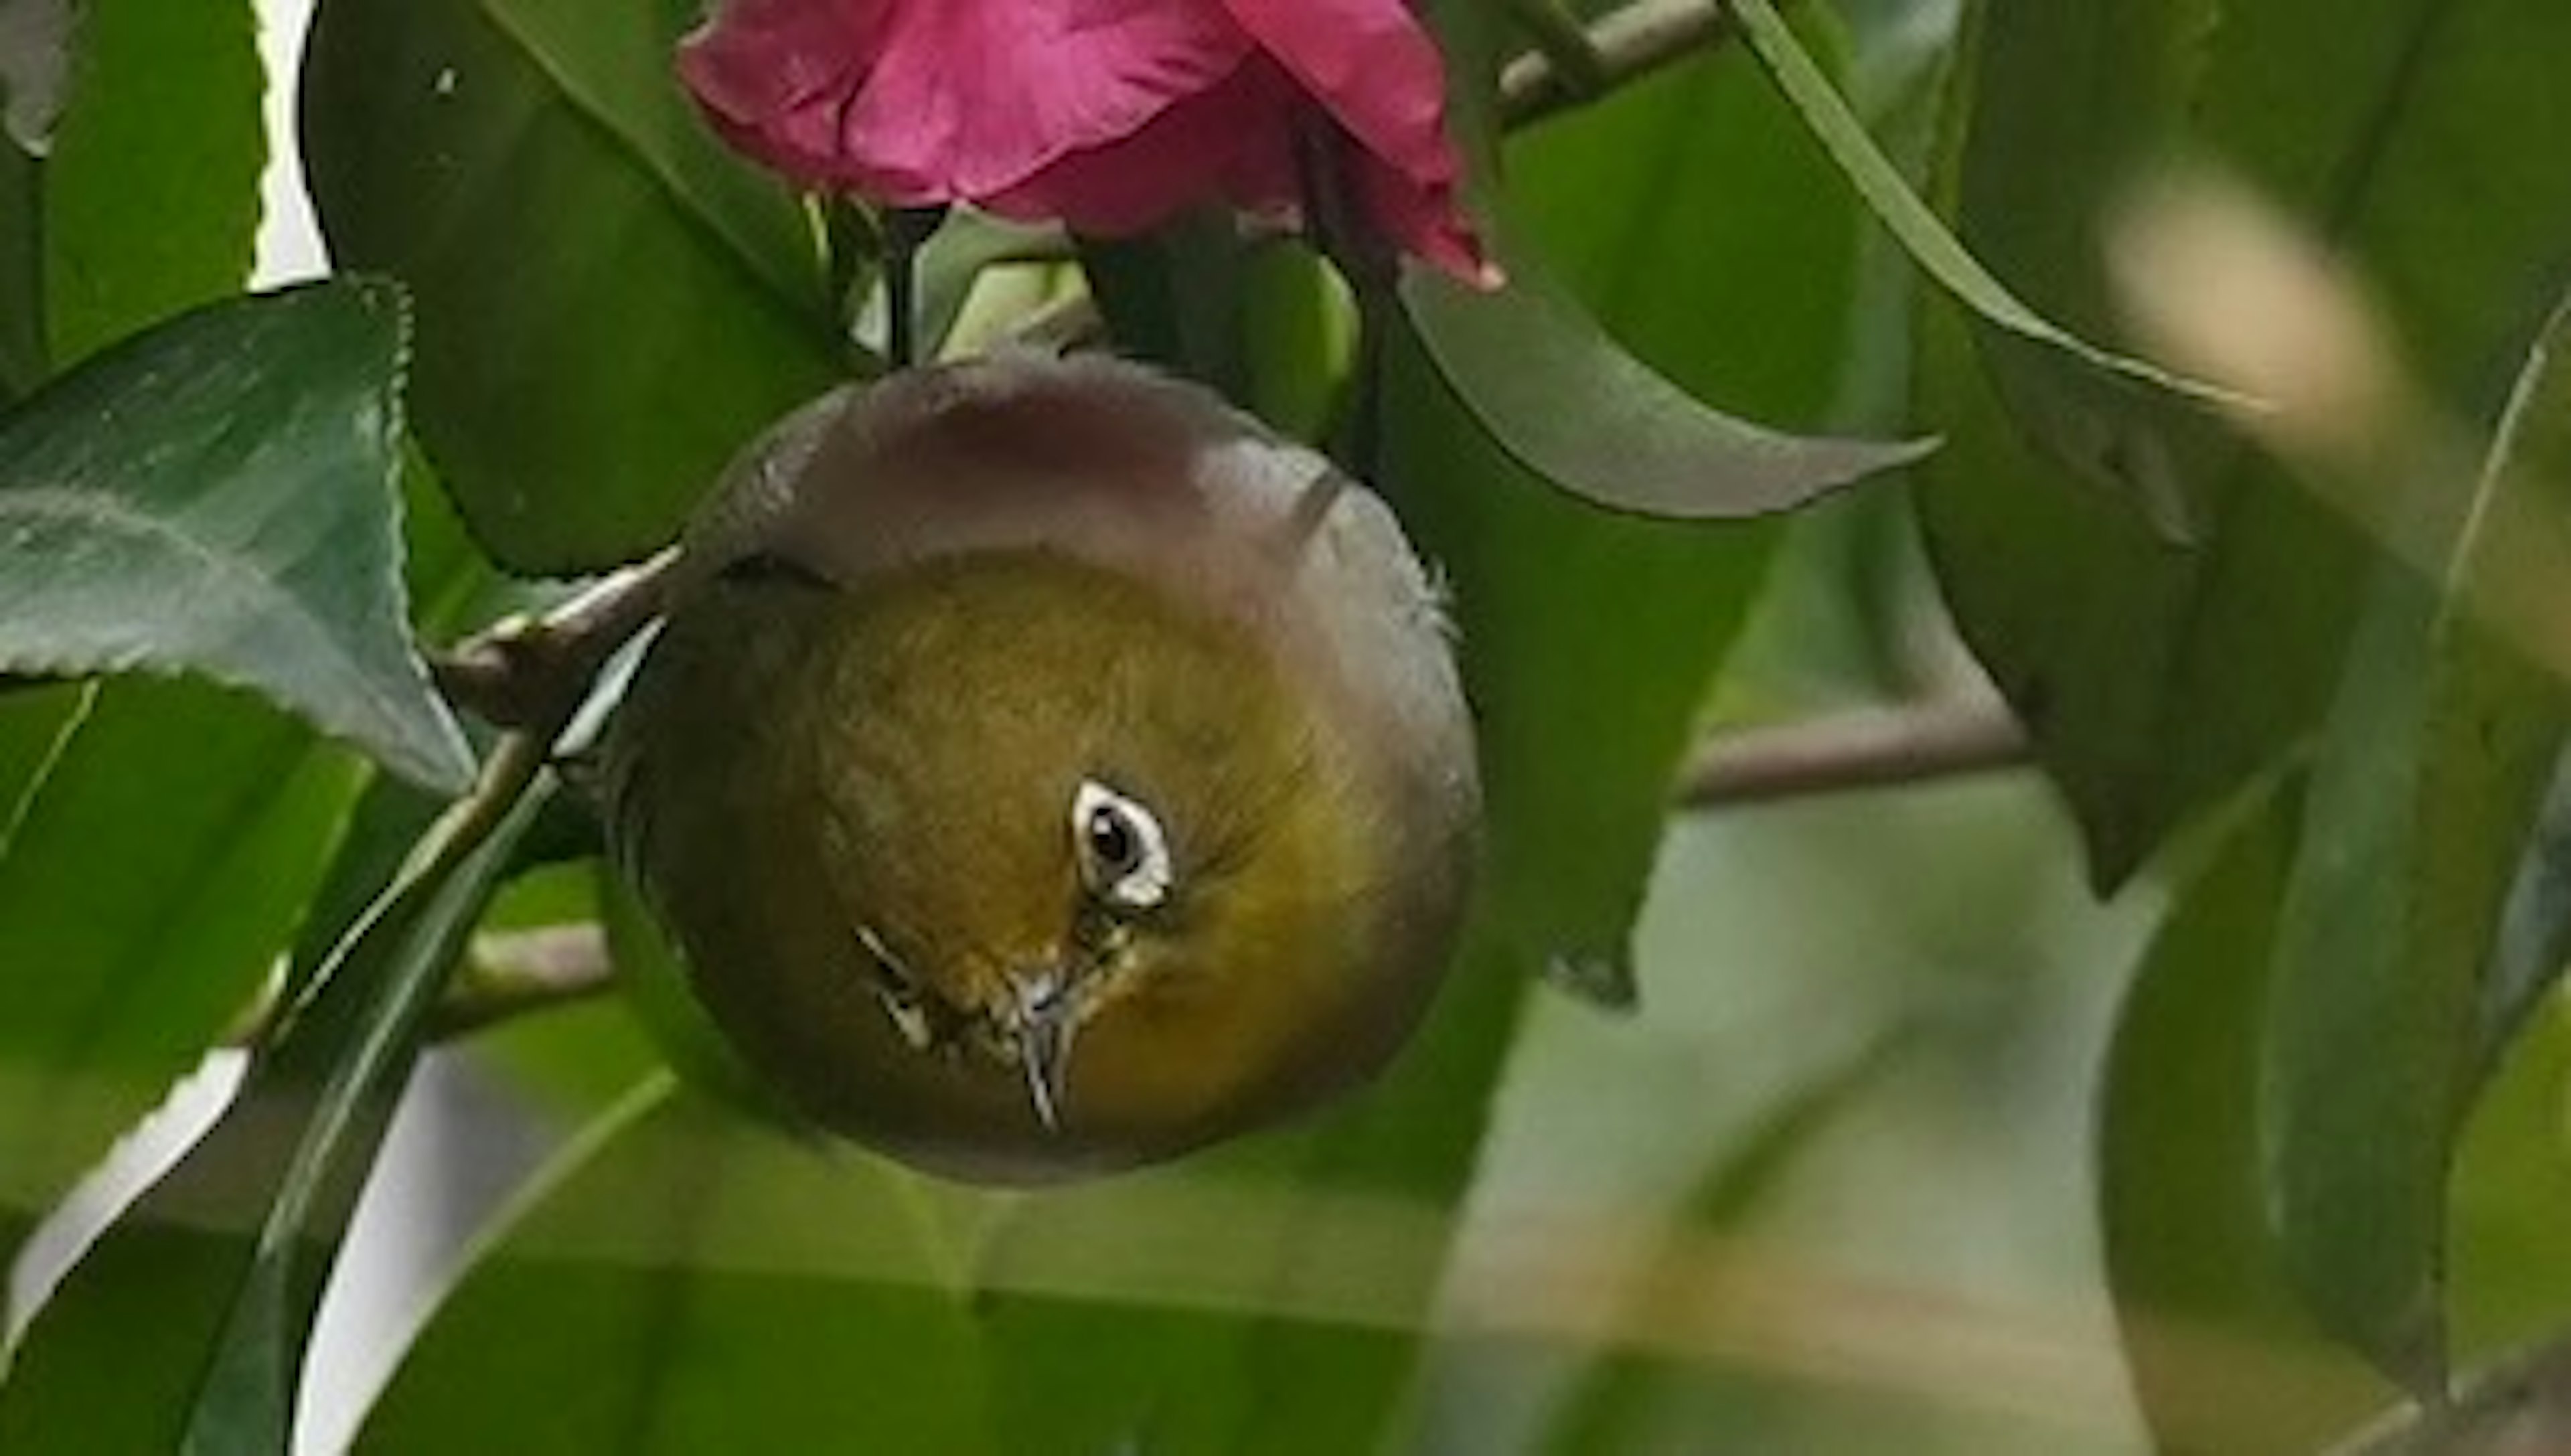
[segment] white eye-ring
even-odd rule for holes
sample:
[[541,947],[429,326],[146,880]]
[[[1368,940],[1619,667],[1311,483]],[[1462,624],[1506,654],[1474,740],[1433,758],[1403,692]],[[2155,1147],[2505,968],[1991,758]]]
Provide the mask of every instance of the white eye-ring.
[[1173,864],[1167,840],[1159,821],[1142,804],[1094,780],[1082,780],[1075,793],[1069,817],[1074,845],[1084,881],[1092,892],[1112,904],[1129,910],[1147,910],[1159,905],[1168,897],[1173,882]]

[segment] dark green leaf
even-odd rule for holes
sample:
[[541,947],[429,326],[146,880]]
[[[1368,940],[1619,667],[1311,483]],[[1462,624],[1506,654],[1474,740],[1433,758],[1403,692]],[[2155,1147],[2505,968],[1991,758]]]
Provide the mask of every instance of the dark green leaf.
[[401,586],[395,506],[402,319],[399,295],[384,285],[331,284],[212,307],[171,323],[87,363],[0,422],[0,669],[31,673],[191,672],[263,694],[423,784],[453,790],[470,771],[461,737],[410,651]]
[[[1602,511],[1549,488],[1510,458],[1460,405],[1415,345],[1397,345],[1387,357],[1387,487],[1423,550],[1450,574],[1487,781],[1489,834],[1484,865],[1490,912],[1531,963],[1594,969],[1608,986],[1632,987],[1627,937],[1659,841],[1670,783],[1692,739],[1707,689],[1745,615],[1776,541],[1773,523],[1669,523]],[[1688,391],[1724,389],[1764,412],[1817,414],[1837,392],[1858,267],[1859,213],[1823,160],[1789,146],[1798,123],[1739,55],[1719,55],[1663,75],[1513,143],[1508,199],[1532,243],[1560,266],[1565,284],[1646,365]]]
[[602,9],[531,0],[496,11],[465,0],[323,0],[306,57],[301,135],[323,230],[340,264],[392,270],[413,285],[420,318],[411,402],[418,431],[482,546],[514,570],[561,573],[628,560],[667,540],[731,454],[765,424],[837,380],[843,348],[815,255],[785,249],[799,223],[793,203],[683,137],[691,122],[669,72],[669,48],[698,12],[687,0]]
[[[1982,10],[1970,126],[1958,163],[1962,237],[1990,263],[2081,324],[2111,317],[2101,269],[2105,207],[2166,162],[2175,133],[2244,172],[2306,227],[2345,249],[2444,406],[2483,419],[2496,409],[2493,364],[2553,300],[2546,276],[2571,231],[2571,180],[2538,145],[2559,97],[2555,78],[2536,58],[2571,44],[2571,11],[2527,2],[2457,8],[2414,0],[2356,10],[2315,0],[2215,7],[1992,0]],[[2223,796],[2306,734],[2327,701],[2365,578],[2358,535],[2285,471],[2207,433],[2204,425],[2011,349],[1985,351],[2002,392],[1989,390],[1959,326],[1933,316],[1919,379],[1927,417],[1949,444],[1925,469],[1922,514],[1945,594],[1974,650],[2017,707],[2081,817],[2101,883],[2120,881],[2196,806]],[[2190,542],[2161,541],[2100,492],[2070,489],[2028,435],[2095,474],[2186,505]]]
[[1248,367],[1243,333],[1244,275],[1250,249],[1228,218],[1199,213],[1143,239],[1082,242],[1079,254],[1089,285],[1119,350],[1154,362],[1203,382],[1237,403],[1245,403]]
[[238,290],[250,271],[259,205],[257,185],[266,154],[259,105],[263,87],[252,0],[88,0],[81,5],[70,95],[41,175],[47,335],[56,364],[67,364],[148,323]]
[[2315,766],[2305,842],[2285,911],[2263,1089],[2273,1208],[2288,1265],[2322,1318],[2420,1394],[2443,1387],[2446,1361],[2443,1300],[2447,1185],[2457,1136],[2483,1066],[2483,982],[2506,892],[2571,716],[2563,687],[2475,616],[2514,529],[2560,529],[2571,512],[2571,307],[2563,308],[2532,354],[2465,511],[2442,582],[2424,582],[2405,564],[2387,565],[2361,629]]
[[[0,1443],[14,1450],[133,1450],[281,1451],[288,1446],[307,1330],[334,1249],[417,1050],[419,1026],[543,794],[526,795],[470,846],[454,824],[431,831],[432,852],[386,890],[253,1063],[241,1093],[221,1123],[84,1257],[28,1330],[0,1393]],[[131,1327],[133,1300],[149,1289],[155,1312],[147,1342]],[[249,1232],[225,1221],[248,1214]]]
[[2278,906],[2294,857],[2296,834],[2290,804],[2266,793],[2245,808],[2208,861],[2185,879],[2122,1007],[2107,1067],[2099,1129],[2099,1200],[2107,1268],[2138,1397],[2161,1450],[2215,1456],[2309,1450],[2379,1402],[2381,1388],[2352,1358],[2326,1343],[2295,1297],[2269,1235],[2258,1130],[2241,1110],[2254,1104],[2260,1083],[2261,1027],[2273,975]]
[[682,215],[719,238],[780,300],[818,315],[830,307],[809,222],[780,179],[749,166],[725,148],[685,95],[672,60],[674,40],[706,12],[700,4],[654,0],[622,5],[583,4],[573,0],[486,0],[480,8],[579,113],[616,138],[634,163],[650,173]]
[[1785,511],[1865,476],[1910,464],[1933,450],[1933,442],[1877,442],[1786,435],[1733,418],[1699,403],[1619,347],[1520,260],[1504,290],[1479,292],[1424,266],[1405,270],[1400,289],[1406,313],[1442,376],[1513,459],[1554,485],[1609,509],[1667,518],[1739,518]]
[[1727,0],[1747,41],[1848,182],[1915,260],[1955,298],[1988,323],[2069,354],[2093,366],[2176,392],[2212,399],[2225,397],[2221,392],[2084,340],[2036,311],[2011,292],[1935,216],[1894,166],[1876,147],[1864,127],[1768,0]]

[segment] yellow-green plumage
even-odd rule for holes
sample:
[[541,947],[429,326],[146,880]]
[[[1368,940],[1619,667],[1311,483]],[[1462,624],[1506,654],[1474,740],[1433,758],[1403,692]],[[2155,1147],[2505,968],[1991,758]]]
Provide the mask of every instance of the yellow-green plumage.
[[[974,1177],[1047,1178],[1163,1157],[1299,1110],[1377,1067],[1418,1017],[1444,961],[1466,891],[1478,803],[1469,730],[1433,594],[1388,514],[1370,494],[1194,389],[1131,365],[1028,356],[954,366],[830,396],[788,420],[743,460],[690,542],[688,575],[613,732],[608,763],[619,845],[676,935],[699,997],[743,1056],[819,1123],[933,1169]],[[1018,1030],[1040,1003],[1068,1045],[1057,1105],[1030,1087],[1033,1052]],[[1115,881],[1150,901],[1124,904],[1108,886],[1098,846],[1166,850],[1166,874]],[[1085,838],[1077,804],[1113,804],[1103,839]]]

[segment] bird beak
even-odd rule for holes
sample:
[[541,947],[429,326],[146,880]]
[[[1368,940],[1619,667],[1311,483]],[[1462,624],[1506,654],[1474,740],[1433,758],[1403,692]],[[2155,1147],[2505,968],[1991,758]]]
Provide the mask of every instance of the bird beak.
[[1014,1035],[1034,1114],[1049,1132],[1059,1132],[1070,1058],[1076,1026],[1076,1003],[1065,975],[1052,969],[1017,981]]

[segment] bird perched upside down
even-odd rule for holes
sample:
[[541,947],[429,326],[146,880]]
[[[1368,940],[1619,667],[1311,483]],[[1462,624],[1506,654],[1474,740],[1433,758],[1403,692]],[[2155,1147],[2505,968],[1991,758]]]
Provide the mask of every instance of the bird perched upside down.
[[1421,1015],[1448,957],[1468,889],[1480,804],[1471,732],[1437,596],[1387,508],[1367,489],[1197,388],[1126,362],[1024,355],[922,369],[826,395],[777,425],[739,461],[690,537],[672,608],[609,734],[607,780],[615,845],[673,933],[696,996],[733,1050],[805,1115],[847,1137],[948,1176],[1030,1182],[1158,1160],[1298,1112],[1378,1069]]

